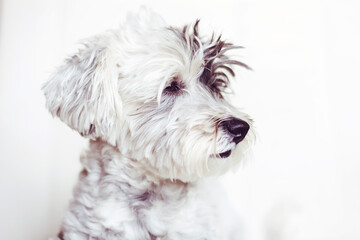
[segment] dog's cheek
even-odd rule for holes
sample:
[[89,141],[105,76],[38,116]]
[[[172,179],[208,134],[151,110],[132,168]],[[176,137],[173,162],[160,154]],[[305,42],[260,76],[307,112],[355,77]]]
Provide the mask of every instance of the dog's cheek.
[[211,126],[195,124],[191,121],[187,120],[178,120],[178,123],[173,126],[168,133],[166,141],[167,142],[171,143],[167,150],[168,157],[171,161],[169,164],[177,178],[188,181],[194,180],[203,176],[207,171],[207,162],[214,149],[215,137],[214,131]]

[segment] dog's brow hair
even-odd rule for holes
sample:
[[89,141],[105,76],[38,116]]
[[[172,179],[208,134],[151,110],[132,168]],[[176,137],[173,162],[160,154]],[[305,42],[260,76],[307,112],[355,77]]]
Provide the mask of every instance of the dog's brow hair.
[[199,79],[201,83],[202,83],[210,89],[210,91],[222,99],[222,90],[226,88],[229,84],[229,77],[235,77],[235,73],[232,69],[232,65],[236,65],[241,66],[247,69],[250,69],[250,67],[242,62],[235,60],[230,59],[229,57],[224,54],[231,49],[243,48],[221,40],[221,35],[214,41],[214,34],[210,41],[206,45],[208,46],[204,48],[204,62],[205,62],[203,71]]
[[225,41],[221,40],[221,34],[217,38],[213,32],[211,39],[207,41],[203,41],[199,34],[199,24],[200,20],[198,19],[192,26],[192,30],[190,25],[185,25],[182,30],[178,30],[178,34],[181,37],[185,44],[190,45],[191,52],[193,57],[199,51],[203,48],[203,58],[204,62],[203,71],[199,79],[199,81],[205,85],[212,93],[221,98],[222,98],[222,90],[226,88],[229,84],[229,80],[231,77],[235,77],[235,73],[232,69],[232,65],[236,65],[241,66],[247,69],[252,70],[249,66],[242,62],[235,60],[229,58],[225,53],[230,50],[235,49],[243,48],[243,47],[234,45]]

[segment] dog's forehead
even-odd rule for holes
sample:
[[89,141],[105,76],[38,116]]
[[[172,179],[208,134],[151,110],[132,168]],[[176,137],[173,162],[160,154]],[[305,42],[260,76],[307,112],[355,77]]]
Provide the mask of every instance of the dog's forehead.
[[125,47],[128,51],[126,60],[120,58],[121,76],[126,77],[129,81],[125,84],[137,84],[141,82],[149,89],[153,88],[155,90],[162,84],[176,77],[189,84],[193,83],[195,79],[199,78],[204,64],[203,54],[200,49],[197,49],[196,54],[192,45],[184,39],[181,30],[175,28],[165,27],[160,29],[156,29],[150,32],[144,33],[136,39],[133,40],[131,45]]
[[138,95],[145,99],[145,95],[152,98],[156,93],[159,97],[160,90],[175,79],[182,81],[187,89],[198,89],[198,86],[205,87],[212,93],[222,99],[222,93],[230,83],[230,79],[234,77],[233,65],[238,65],[249,69],[249,67],[243,63],[229,58],[226,54],[229,49],[242,48],[221,40],[221,35],[216,37],[214,33],[207,38],[199,35],[198,30],[199,20],[193,24],[186,25],[182,28],[177,28],[169,26],[164,26],[147,29],[143,31],[136,31],[132,29],[131,34],[123,37],[127,39],[124,47],[126,54],[119,65],[121,66],[121,76],[125,77],[127,88],[132,93],[136,90]]
[[180,28],[167,27],[162,30],[158,35],[154,35],[155,38],[159,38],[154,43],[153,49],[158,49],[158,52],[154,54],[157,55],[153,60],[158,59],[159,63],[166,69],[170,72],[183,80],[187,82],[191,82],[198,77],[204,65],[204,61],[202,49],[200,49],[198,45],[193,43],[194,34],[186,33]]

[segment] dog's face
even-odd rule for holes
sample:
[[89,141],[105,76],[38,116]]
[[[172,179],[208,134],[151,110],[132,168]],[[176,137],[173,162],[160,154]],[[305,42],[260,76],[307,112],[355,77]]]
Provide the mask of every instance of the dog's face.
[[143,168],[162,179],[178,179],[184,181],[191,181],[210,174],[222,173],[238,162],[254,138],[251,119],[228,103],[226,94],[229,81],[234,75],[232,67],[236,65],[247,66],[243,63],[227,58],[226,52],[236,47],[217,38],[203,39],[198,35],[198,22],[191,26],[187,26],[182,29],[168,27],[159,16],[143,8],[137,16],[129,16],[127,22],[119,29],[84,41],[84,48],[67,60],[44,86],[47,102],[47,106],[52,114],[57,116],[82,135],[93,139],[100,138],[117,147],[121,154],[140,163]]

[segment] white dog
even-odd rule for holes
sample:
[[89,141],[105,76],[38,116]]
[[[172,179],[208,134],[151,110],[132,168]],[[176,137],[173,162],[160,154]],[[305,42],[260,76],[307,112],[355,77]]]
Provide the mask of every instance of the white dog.
[[222,200],[214,185],[205,185],[210,176],[216,176],[235,166],[244,156],[254,137],[252,122],[247,115],[239,111],[226,100],[229,81],[234,75],[233,65],[248,66],[225,55],[227,51],[238,47],[212,36],[209,40],[199,36],[198,23],[180,29],[167,26],[162,18],[147,9],[141,9],[137,15],[129,15],[125,24],[119,28],[85,40],[82,49],[64,63],[43,87],[49,111],[85,137],[90,139],[90,148],[82,158],[83,169],[70,206],[64,218],[58,239],[69,240],[105,240],[125,239],[129,240],[172,239],[229,239],[231,232],[224,233],[228,226],[219,220],[222,213],[218,207]]

